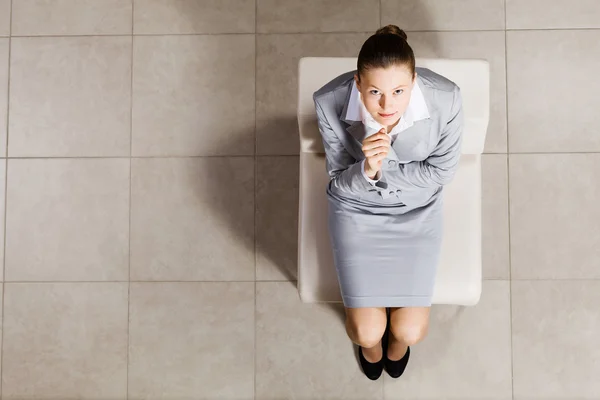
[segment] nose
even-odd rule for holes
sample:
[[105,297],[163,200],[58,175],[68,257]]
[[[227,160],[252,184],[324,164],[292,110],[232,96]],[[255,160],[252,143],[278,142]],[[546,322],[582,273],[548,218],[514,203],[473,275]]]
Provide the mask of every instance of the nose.
[[387,110],[392,108],[392,102],[384,96],[383,95],[380,99],[380,108],[383,110],[382,113],[387,113],[386,109]]

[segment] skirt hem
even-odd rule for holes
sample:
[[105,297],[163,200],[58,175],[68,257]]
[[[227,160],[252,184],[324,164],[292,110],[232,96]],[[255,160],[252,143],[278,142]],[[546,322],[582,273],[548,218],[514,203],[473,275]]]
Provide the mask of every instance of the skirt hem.
[[371,296],[367,297],[343,296],[343,303],[346,308],[382,307],[431,307],[431,296]]

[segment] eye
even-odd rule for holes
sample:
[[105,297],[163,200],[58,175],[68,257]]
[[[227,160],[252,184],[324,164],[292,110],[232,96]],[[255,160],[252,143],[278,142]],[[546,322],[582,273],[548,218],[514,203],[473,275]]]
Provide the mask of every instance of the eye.
[[397,89],[394,93],[399,95],[400,94],[401,94],[405,91],[402,89]]
[[371,90],[370,93],[372,95],[378,95],[380,94],[378,90]]

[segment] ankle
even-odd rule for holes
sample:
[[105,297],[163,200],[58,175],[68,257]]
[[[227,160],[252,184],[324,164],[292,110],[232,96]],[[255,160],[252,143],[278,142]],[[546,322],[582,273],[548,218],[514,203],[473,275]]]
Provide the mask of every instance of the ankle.
[[370,348],[361,347],[363,355],[367,361],[373,363],[377,362],[382,359],[383,355],[383,351],[382,344],[381,340],[378,344]]
[[403,358],[406,353],[408,349],[408,345],[402,342],[392,338],[388,344],[387,354],[387,358],[391,361],[397,361]]

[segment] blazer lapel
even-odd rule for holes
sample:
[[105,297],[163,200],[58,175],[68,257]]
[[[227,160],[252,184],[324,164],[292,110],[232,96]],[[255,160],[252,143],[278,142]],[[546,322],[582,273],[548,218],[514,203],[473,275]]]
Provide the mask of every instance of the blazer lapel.
[[364,125],[361,121],[348,121],[346,122],[351,124],[346,128],[346,129],[353,137],[361,143],[367,136],[367,132]]

